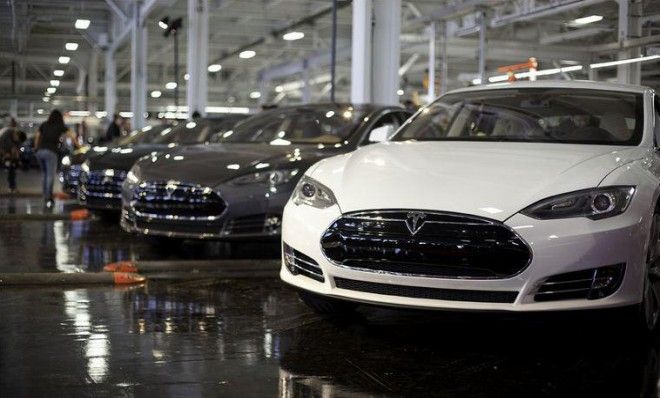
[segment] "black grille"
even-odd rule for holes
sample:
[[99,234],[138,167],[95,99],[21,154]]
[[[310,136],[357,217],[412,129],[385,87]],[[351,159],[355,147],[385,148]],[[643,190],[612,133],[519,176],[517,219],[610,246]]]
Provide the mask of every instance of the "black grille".
[[286,244],[283,244],[284,259],[287,267],[291,273],[295,275],[300,274],[321,282],[325,280],[321,268],[315,260],[292,248]]
[[177,234],[208,235],[219,235],[221,229],[220,225],[216,223],[196,220],[195,221],[181,220],[173,220],[157,218],[146,219],[142,218],[136,218],[134,223],[135,227],[141,230],[150,230],[153,232],[161,232]]
[[364,292],[385,295],[415,298],[440,300],[494,303],[514,303],[518,293],[514,291],[489,291],[467,290],[445,289],[421,287],[386,284],[377,283],[341,278],[334,278],[335,284],[337,288]]
[[62,181],[64,188],[70,192],[75,194],[77,192],[77,188],[79,184],[79,180],[82,170],[80,165],[72,165],[66,169],[62,171],[61,176]]
[[223,233],[227,235],[238,234],[254,234],[263,233],[265,229],[265,225],[266,215],[264,214],[235,218],[228,221],[225,226]]
[[339,265],[377,272],[388,272],[407,275],[455,278],[508,278],[520,272],[530,263],[531,252],[525,243],[510,229],[499,222],[460,214],[398,210],[394,211],[369,211],[346,214],[331,225],[322,238],[321,245],[327,257]]
[[132,205],[136,211],[146,215],[158,218],[174,217],[195,219],[200,218],[217,218],[224,212],[226,205],[222,199],[210,188],[192,184],[180,183],[143,183],[135,188]]
[[101,198],[116,199],[121,198],[122,185],[126,177],[127,171],[107,169],[109,170],[93,170],[86,174],[82,174],[82,194],[85,200],[96,198]]
[[616,265],[561,274],[550,277],[539,286],[534,297],[536,302],[578,299],[588,299],[590,300],[603,298],[608,296],[615,292],[619,287],[623,278],[625,268],[625,264],[620,264]]

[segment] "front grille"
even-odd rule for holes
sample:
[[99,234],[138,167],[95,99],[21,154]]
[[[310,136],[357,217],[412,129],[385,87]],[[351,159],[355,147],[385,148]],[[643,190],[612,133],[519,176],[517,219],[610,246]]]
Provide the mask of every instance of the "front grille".
[[286,266],[292,274],[296,275],[300,274],[321,282],[324,282],[325,278],[321,269],[317,262],[313,259],[296,250],[284,243],[283,246],[284,257]]
[[511,277],[526,268],[531,259],[531,252],[525,243],[510,229],[501,223],[486,219],[453,213],[423,212],[404,210],[366,211],[346,214],[332,224],[322,237],[321,243],[325,255],[337,265],[360,269],[366,271],[416,276],[455,278],[478,278],[483,279]]
[[514,291],[490,291],[468,290],[446,289],[433,288],[410,286],[376,283],[342,278],[334,278],[335,284],[337,288],[375,294],[404,297],[413,298],[455,301],[495,303],[514,303],[518,293]]
[[275,235],[280,233],[281,221],[280,216],[271,216],[269,217],[265,214],[254,215],[234,218],[227,221],[224,226],[223,231],[223,235],[227,236],[254,235]]
[[534,300],[538,302],[579,299],[585,299],[592,300],[606,297],[614,293],[619,287],[623,278],[625,268],[625,264],[618,264],[616,265],[578,271],[556,275],[549,278],[542,283],[538,288],[534,296]]
[[75,193],[79,184],[79,180],[82,170],[81,165],[71,165],[70,167],[62,171],[61,176],[61,180],[65,188]]
[[212,220],[218,218],[225,210],[227,204],[210,188],[193,184],[157,182],[143,182],[135,189],[131,205],[136,211],[144,215],[156,218],[201,219]]
[[127,171],[107,169],[108,170],[93,170],[83,175],[83,193],[85,199],[94,198],[105,198],[116,199],[121,198],[122,185],[126,177]]
[[150,219],[138,218],[134,221],[134,226],[140,230],[154,232],[203,236],[209,236],[218,235],[221,228],[218,224],[211,221],[195,220],[182,220],[155,218]]

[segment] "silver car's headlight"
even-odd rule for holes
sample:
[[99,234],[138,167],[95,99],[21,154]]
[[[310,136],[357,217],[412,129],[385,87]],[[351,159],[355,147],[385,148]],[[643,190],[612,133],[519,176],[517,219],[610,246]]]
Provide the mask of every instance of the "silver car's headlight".
[[298,174],[299,170],[297,169],[287,169],[285,170],[275,170],[259,172],[245,175],[233,179],[228,183],[235,185],[262,184],[272,186],[277,186],[285,184],[289,182]]
[[625,212],[635,192],[635,187],[631,186],[613,186],[577,191],[552,197],[542,200],[523,210],[521,213],[527,216],[538,219],[554,219],[565,218],[584,217],[596,220],[611,217]]
[[330,207],[338,203],[333,193],[329,188],[317,181],[307,176],[303,176],[297,185],[292,195],[292,200],[295,205],[308,205],[316,208],[323,209]]

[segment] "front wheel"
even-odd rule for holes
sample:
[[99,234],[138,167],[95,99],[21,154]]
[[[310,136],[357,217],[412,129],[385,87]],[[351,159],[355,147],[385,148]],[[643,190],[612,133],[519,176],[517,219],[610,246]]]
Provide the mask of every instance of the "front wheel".
[[329,298],[305,291],[300,291],[299,296],[302,301],[315,312],[319,314],[330,315],[339,315],[352,313],[357,308],[357,304],[350,302]]
[[645,332],[650,334],[657,331],[660,314],[660,296],[658,293],[658,284],[660,273],[660,269],[658,266],[658,257],[660,253],[659,247],[660,245],[660,214],[657,209],[653,216],[653,220],[650,232],[649,244],[647,249],[642,301],[638,308],[638,326]]

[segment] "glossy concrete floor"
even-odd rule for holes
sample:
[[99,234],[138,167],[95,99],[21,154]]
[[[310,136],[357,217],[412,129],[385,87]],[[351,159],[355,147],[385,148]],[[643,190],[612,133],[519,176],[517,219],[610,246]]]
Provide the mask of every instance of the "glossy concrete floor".
[[[316,316],[299,303],[295,294],[276,279],[206,279],[200,280],[159,281],[132,288],[95,287],[67,288],[0,288],[0,397],[344,397],[389,396],[488,397],[656,397],[660,368],[660,343],[639,339],[627,332],[619,317],[572,314],[550,317],[439,313],[362,308],[353,318],[335,319]],[[117,226],[99,221],[47,221],[8,219],[8,208],[22,215],[28,206],[40,210],[39,199],[0,198],[0,272],[97,271],[107,262],[125,259],[277,258],[277,244],[249,245],[228,250],[224,245],[186,243],[166,248],[121,233]],[[74,205],[61,203],[55,211],[65,211]]]

